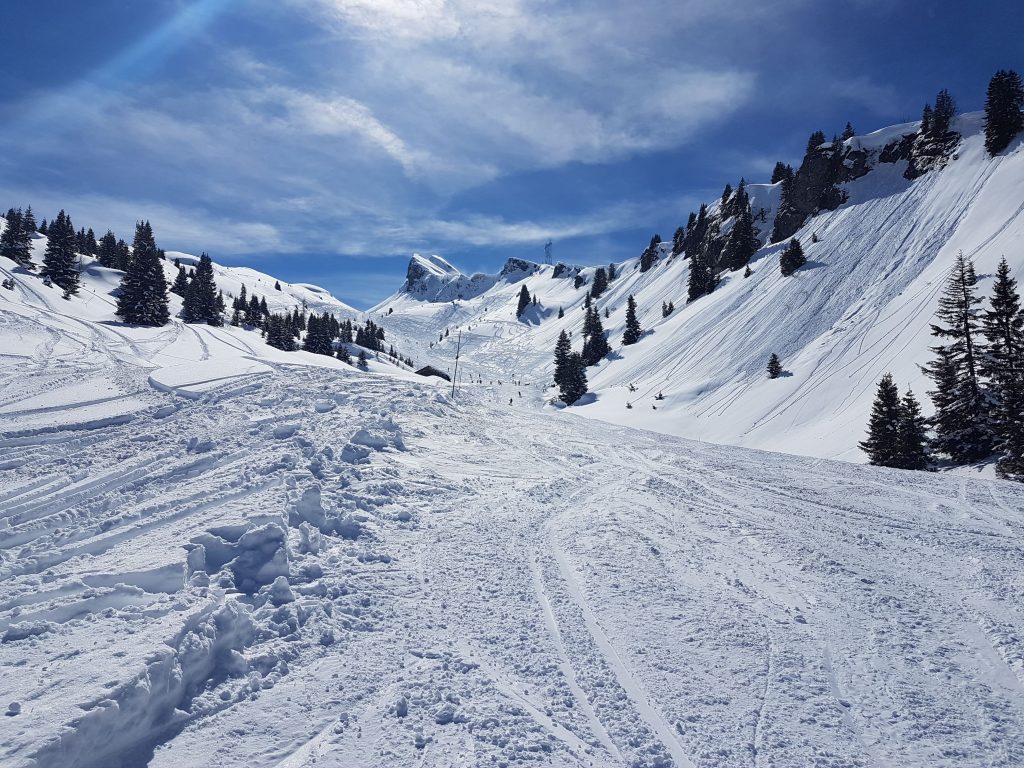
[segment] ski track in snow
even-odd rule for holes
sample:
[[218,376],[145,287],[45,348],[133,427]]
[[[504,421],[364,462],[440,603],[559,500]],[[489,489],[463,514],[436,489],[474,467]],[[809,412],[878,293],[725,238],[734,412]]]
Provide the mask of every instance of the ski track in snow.
[[[524,764],[565,766],[1016,765],[1024,758],[1024,653],[1020,609],[1024,489],[1000,482],[868,468],[689,442],[555,413],[500,407],[485,387],[450,400],[444,388],[354,372],[272,364],[270,374],[227,381],[192,400],[148,388],[146,370],[117,361],[118,339],[94,341],[112,354],[89,365],[117,376],[137,404],[127,421],[82,425],[74,414],[102,399],[88,396],[62,410],[16,379],[6,367],[0,448],[0,657],[8,697],[21,711],[0,720],[0,764],[22,767],[459,765]],[[248,354],[239,332],[198,328],[172,335],[198,361],[218,345]],[[53,337],[38,332],[37,379],[59,382],[64,359],[50,354]],[[19,422],[35,416],[70,420],[26,429]]]

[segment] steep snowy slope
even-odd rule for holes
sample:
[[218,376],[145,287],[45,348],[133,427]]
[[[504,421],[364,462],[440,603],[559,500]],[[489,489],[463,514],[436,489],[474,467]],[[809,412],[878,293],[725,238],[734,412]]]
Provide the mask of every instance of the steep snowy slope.
[[[922,396],[930,386],[917,367],[929,359],[929,326],[945,276],[959,250],[975,261],[984,294],[999,258],[1005,255],[1020,278],[1024,273],[1024,153],[1020,137],[1000,156],[991,159],[984,150],[980,114],[959,116],[954,126],[964,137],[948,166],[909,182],[903,176],[907,161],[879,162],[879,151],[916,127],[911,123],[846,140],[846,148],[866,151],[871,172],[843,185],[849,200],[838,208],[812,217],[798,233],[810,262],[791,278],[781,277],[777,262],[783,243],[763,247],[751,261],[752,277],[729,271],[713,293],[686,305],[689,260],[664,254],[652,270],[640,274],[636,257],[617,263],[619,276],[596,304],[611,315],[604,323],[615,350],[611,358],[588,370],[593,397],[574,410],[609,421],[718,442],[759,447],[813,456],[864,460],[855,444],[863,435],[875,385],[885,371]],[[474,379],[525,379],[533,385],[526,392],[539,401],[552,369],[551,352],[562,328],[575,331],[577,350],[583,317],[581,307],[595,269],[583,269],[587,284],[575,290],[572,270],[557,278],[549,265],[493,277],[494,287],[479,295],[430,302],[420,292],[403,290],[374,308],[379,313],[394,312],[380,322],[397,333],[418,339],[417,359],[432,359],[442,367],[450,367],[458,329],[463,330],[463,366]],[[621,347],[626,297],[635,294],[646,335],[635,347]],[[760,224],[766,238],[778,199],[778,186],[749,185],[752,209],[766,209],[767,224]],[[541,301],[518,322],[513,315],[522,283]],[[789,375],[769,381],[763,371],[771,352],[779,354]],[[672,300],[677,311],[662,319],[661,305]]]

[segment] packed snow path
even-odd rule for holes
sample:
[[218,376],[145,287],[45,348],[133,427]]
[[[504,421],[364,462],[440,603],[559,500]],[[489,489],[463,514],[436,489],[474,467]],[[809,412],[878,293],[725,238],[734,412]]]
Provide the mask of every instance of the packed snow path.
[[[0,765],[60,768],[533,765],[554,766],[1004,766],[1024,764],[1023,487],[1008,483],[863,467],[698,443],[495,402],[491,392],[467,390],[453,404],[443,388],[354,372],[264,363],[272,372],[240,377],[188,398],[132,388],[147,379],[130,365],[114,370],[137,406],[119,417],[46,427],[46,398],[17,382],[16,362],[3,369],[0,472]],[[37,382],[88,375],[33,357]]]

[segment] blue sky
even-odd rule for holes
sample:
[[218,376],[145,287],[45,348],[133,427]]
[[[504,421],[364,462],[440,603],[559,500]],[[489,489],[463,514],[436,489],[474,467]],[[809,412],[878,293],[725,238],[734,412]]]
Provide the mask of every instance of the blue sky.
[[701,201],[718,195],[726,181],[765,181],[776,159],[797,163],[810,131],[840,132],[848,119],[862,132],[918,116],[923,103],[947,86],[964,110],[980,109],[988,79],[997,68],[1024,68],[1024,23],[1017,2],[952,3],[861,0],[825,4],[817,0],[565,0],[89,0],[13,1],[0,9],[0,206],[30,205],[44,218],[65,207],[76,223],[129,238],[136,218],[150,218],[162,248],[208,253],[222,263],[252,265],[288,280],[320,283],[355,306],[366,307],[398,288],[411,252],[440,253],[465,271],[492,270],[510,255],[540,260],[549,236],[558,260],[600,264],[637,255],[655,230],[667,237]]

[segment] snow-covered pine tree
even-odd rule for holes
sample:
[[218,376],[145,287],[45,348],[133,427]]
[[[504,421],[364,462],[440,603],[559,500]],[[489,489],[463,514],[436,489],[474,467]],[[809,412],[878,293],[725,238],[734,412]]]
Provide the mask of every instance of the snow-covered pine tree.
[[900,453],[900,424],[901,410],[898,390],[890,374],[886,373],[879,382],[869,421],[867,439],[859,443],[859,447],[868,455],[869,463],[879,466],[898,467],[902,465]]
[[776,353],[772,353],[767,365],[767,372],[770,379],[776,379],[781,375],[783,368],[780,359]]
[[527,307],[530,305],[531,299],[529,291],[525,285],[523,285],[520,292],[516,312],[516,319],[520,318]]
[[361,349],[359,353],[357,365],[364,371],[368,369],[368,359],[365,350]]
[[635,344],[641,338],[642,330],[637,316],[636,303],[632,293],[627,300],[627,307],[625,321],[625,330],[623,336],[623,345],[629,345]]
[[337,352],[337,358],[342,362],[351,365],[352,361],[348,346],[344,341],[339,346]]
[[1016,280],[1010,276],[1010,269],[1005,256],[998,266],[988,309],[982,314],[981,327],[987,344],[983,354],[979,356],[979,371],[988,381],[991,398],[990,412],[992,428],[996,438],[995,448],[1005,455],[997,465],[997,472],[1004,477],[1024,479],[1024,406],[1024,318]]
[[791,276],[798,269],[806,263],[806,258],[804,254],[799,239],[793,238],[780,255],[780,269],[783,276]]
[[41,274],[69,294],[77,294],[80,281],[78,259],[76,252],[77,237],[70,218],[62,209],[49,226],[49,234]]
[[992,454],[993,437],[988,417],[988,403],[980,381],[979,368],[979,320],[977,306],[982,300],[975,295],[977,280],[973,266],[960,252],[939,301],[936,317],[943,325],[931,324],[932,334],[949,342],[932,348],[938,358],[924,369],[935,384],[935,390],[930,391],[936,411],[932,421],[936,434],[934,444],[936,450],[949,456],[957,463],[971,463]]
[[163,268],[150,223],[146,221],[137,223],[131,255],[121,282],[120,293],[117,299],[116,314],[129,324],[149,326],[163,326],[169,319],[167,288]]
[[899,467],[914,470],[926,470],[931,466],[931,461],[927,451],[928,442],[927,427],[927,420],[923,417],[919,403],[909,387],[906,392],[900,400],[899,419],[897,430],[897,449],[899,457]]
[[988,87],[985,105],[985,146],[990,155],[996,155],[1003,151],[1017,134],[1024,130],[1024,88],[1019,74],[1012,70],[999,70],[992,78]]

